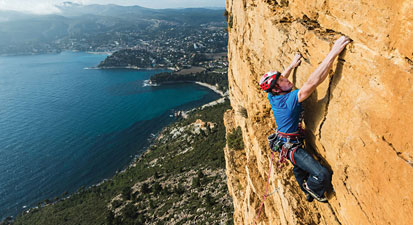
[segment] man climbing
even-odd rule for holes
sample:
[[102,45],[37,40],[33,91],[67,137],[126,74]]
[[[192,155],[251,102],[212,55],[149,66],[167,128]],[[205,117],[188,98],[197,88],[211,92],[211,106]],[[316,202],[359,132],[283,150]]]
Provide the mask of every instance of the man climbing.
[[347,37],[343,36],[336,40],[331,50],[315,71],[310,75],[308,79],[300,89],[292,91],[293,85],[288,79],[291,71],[299,65],[301,61],[301,55],[297,54],[294,58],[291,64],[283,73],[275,72],[269,72],[262,76],[259,84],[261,88],[268,93],[268,98],[271,105],[277,126],[277,132],[269,136],[270,148],[274,151],[280,151],[280,156],[279,163],[283,163],[287,157],[294,164],[293,172],[300,187],[306,195],[307,200],[311,202],[314,198],[321,202],[328,202],[324,194],[327,188],[331,183],[331,179],[332,173],[325,168],[308,153],[303,148],[303,133],[301,129],[302,113],[302,107],[301,103],[311,95],[319,84],[325,80],[330,70],[335,59],[350,41]]

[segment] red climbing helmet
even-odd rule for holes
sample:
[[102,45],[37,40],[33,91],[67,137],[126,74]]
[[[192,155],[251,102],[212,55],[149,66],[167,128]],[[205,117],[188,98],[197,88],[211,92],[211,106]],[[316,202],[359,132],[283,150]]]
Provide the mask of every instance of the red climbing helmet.
[[271,91],[271,90],[275,85],[277,81],[281,74],[282,73],[270,71],[263,75],[261,79],[260,80],[259,84],[262,90],[266,91],[267,92]]

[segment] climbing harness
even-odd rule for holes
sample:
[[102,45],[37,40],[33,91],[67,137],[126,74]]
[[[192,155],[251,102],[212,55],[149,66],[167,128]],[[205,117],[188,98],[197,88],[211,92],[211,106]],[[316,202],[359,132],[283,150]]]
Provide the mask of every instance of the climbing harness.
[[302,112],[299,119],[298,127],[298,131],[293,133],[285,133],[281,132],[276,129],[276,133],[269,136],[268,139],[270,145],[270,149],[274,151],[279,151],[280,153],[279,159],[277,162],[278,168],[281,168],[283,164],[285,164],[288,158],[295,166],[296,164],[294,158],[294,154],[297,149],[303,145],[304,135],[304,130],[302,127],[303,116],[303,112]]
[[[278,168],[281,168],[283,164],[287,163],[287,157],[295,166],[296,164],[294,159],[294,155],[295,151],[303,144],[302,138],[303,139],[301,134],[300,133],[288,134],[280,132],[277,130],[276,134],[277,138],[282,144],[282,138],[286,139],[286,140],[281,146],[280,154],[279,159],[277,162]],[[295,141],[296,142],[291,142],[291,141]]]

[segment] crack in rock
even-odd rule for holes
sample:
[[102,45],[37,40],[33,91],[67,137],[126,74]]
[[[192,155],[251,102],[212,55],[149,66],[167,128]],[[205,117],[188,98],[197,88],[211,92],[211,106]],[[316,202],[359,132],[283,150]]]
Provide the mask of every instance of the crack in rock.
[[361,211],[365,216],[369,223],[370,224],[374,224],[367,215],[367,214],[363,209],[360,202],[359,203],[358,199],[351,190],[351,189],[346,186],[345,186],[348,192],[349,193],[353,196],[359,207]]
[[333,215],[335,220],[338,224],[342,225],[342,224],[338,218],[335,212],[330,203],[327,202],[327,204]]
[[323,118],[321,122],[318,130],[320,143],[321,142],[322,134],[322,127],[323,127],[327,117],[328,113],[329,106],[331,101],[332,97],[333,88],[335,88],[335,84],[334,83],[337,78],[338,80],[341,75],[343,67],[345,60],[341,58],[339,55],[338,60],[334,73],[331,77],[330,75],[329,83],[326,95],[327,100],[326,104]]
[[327,100],[324,113],[323,120],[321,122],[318,131],[319,135],[318,139],[320,140],[321,143],[322,133],[322,128],[326,120],[328,114],[328,110],[330,102],[330,98],[331,98],[330,94],[331,90],[331,86],[333,78],[334,77],[330,77],[329,83],[329,87],[328,87],[326,95],[327,99]]
[[412,167],[413,167],[413,161],[411,160],[409,160],[404,157],[403,158],[402,152],[396,150],[396,149],[393,145],[393,144],[386,140],[384,136],[382,136],[382,140],[387,143],[396,154],[397,156],[398,157],[407,163]]

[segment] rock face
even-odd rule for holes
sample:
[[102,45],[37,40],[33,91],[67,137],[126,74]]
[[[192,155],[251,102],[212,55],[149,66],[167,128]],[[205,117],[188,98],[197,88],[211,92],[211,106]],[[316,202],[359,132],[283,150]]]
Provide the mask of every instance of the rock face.
[[295,181],[290,165],[281,169],[272,168],[269,191],[274,193],[267,197],[257,224],[412,224],[413,196],[413,118],[410,114],[413,107],[413,0],[348,1],[330,0],[289,1],[285,0],[227,0],[226,6],[229,23],[229,93],[233,110],[226,113],[225,117],[227,132],[238,125],[242,128],[245,149],[241,151],[226,149],[228,185],[235,207],[235,224],[253,224],[265,191],[271,156],[266,139],[276,126],[266,95],[257,87],[261,75],[270,70],[282,71],[291,61],[298,50],[303,56],[302,64],[289,76],[299,89],[328,53],[334,41],[341,35],[346,35],[353,40],[335,63],[329,76],[305,102],[305,122],[308,148],[313,150],[320,161],[334,172],[332,182],[335,192],[330,194],[328,204],[314,202],[308,203]]

